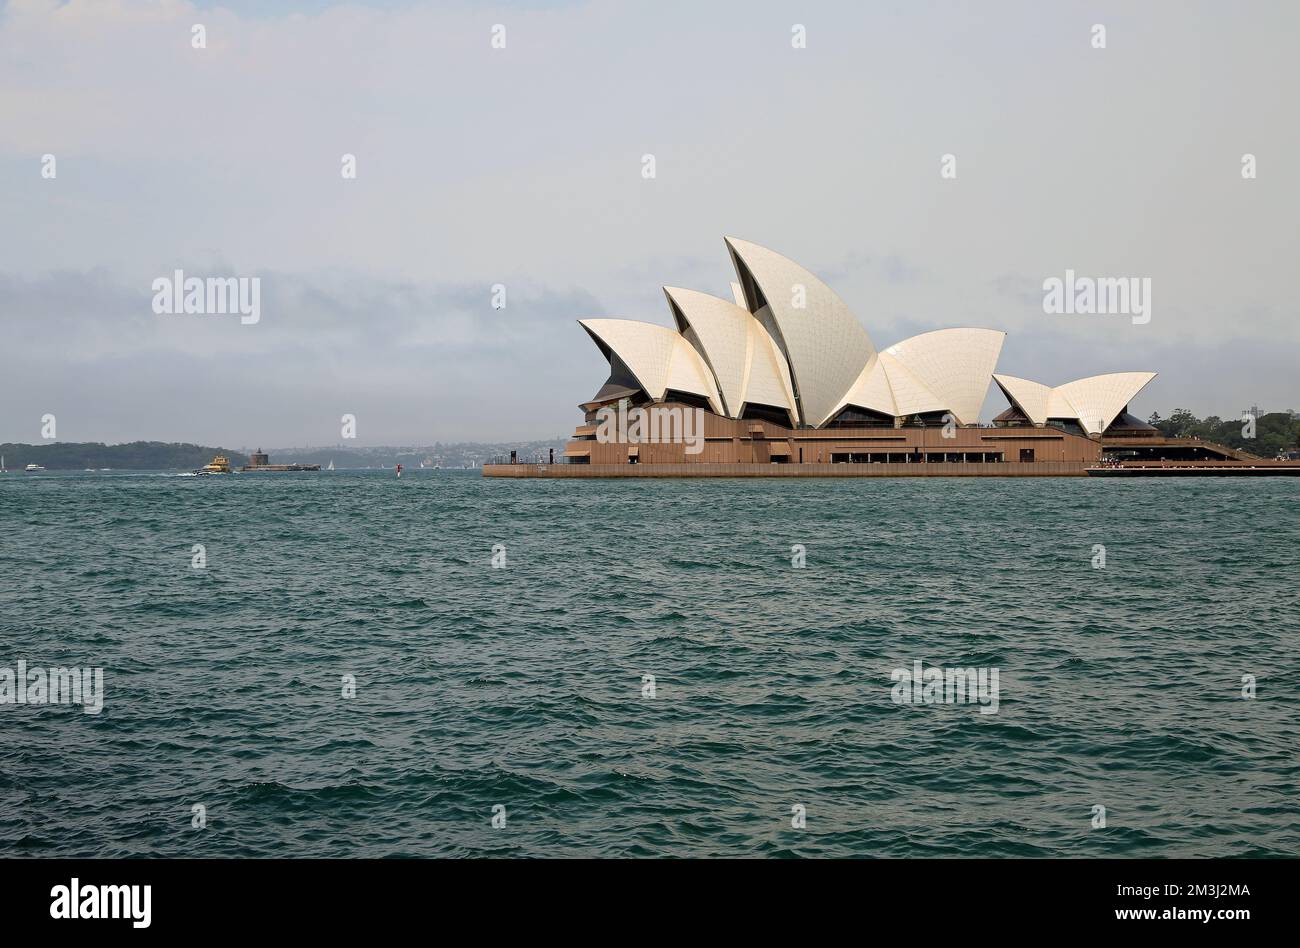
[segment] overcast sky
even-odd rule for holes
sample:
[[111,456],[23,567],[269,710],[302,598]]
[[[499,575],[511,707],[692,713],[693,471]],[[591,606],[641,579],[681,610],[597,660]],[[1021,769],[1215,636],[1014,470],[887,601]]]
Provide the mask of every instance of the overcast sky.
[[[17,0],[0,7],[0,441],[39,442],[42,414],[56,414],[59,440],[180,440],[243,446],[337,444],[342,413],[356,414],[360,444],[555,437],[570,433],[607,367],[575,319],[611,315],[672,324],[659,286],[676,284],[726,296],[733,274],[722,236],[750,239],[799,261],[837,289],[880,348],[918,331],[965,324],[1009,331],[998,370],[1052,384],[1111,370],[1160,372],[1133,408],[1237,416],[1245,407],[1300,408],[1298,316],[1300,3],[807,2],[420,3],[225,3]],[[1044,315],[1042,282],[1071,268],[1081,275],[1150,277],[1153,318]],[[190,275],[260,277],[262,319],[153,313],[151,282],[180,268]],[[955,154],[957,178],[940,178],[940,157]],[[994,388],[984,406],[986,420],[1006,405]],[[357,178],[341,177],[342,154],[356,155]],[[1244,153],[1256,155],[1258,178],[1242,179]],[[792,25],[806,27],[807,48],[792,48]],[[1093,24],[1106,26],[1106,49],[1092,48]],[[506,285],[506,308],[492,308],[494,283]],[[491,48],[493,25],[505,25],[506,48]],[[645,153],[656,155],[656,178],[642,178]],[[206,49],[192,48],[193,25],[205,26]],[[41,177],[45,154],[55,155],[57,177]]]

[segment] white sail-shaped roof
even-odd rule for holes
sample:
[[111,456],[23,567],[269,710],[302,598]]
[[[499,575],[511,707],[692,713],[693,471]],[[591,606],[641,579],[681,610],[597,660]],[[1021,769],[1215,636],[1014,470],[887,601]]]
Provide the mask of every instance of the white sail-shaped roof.
[[669,389],[702,396],[708,400],[713,411],[722,415],[721,400],[711,372],[695,348],[677,331],[659,325],[633,320],[599,318],[578,320],[606,354],[615,353],[633,374],[641,387],[652,399],[661,400]]
[[825,283],[796,263],[760,245],[734,238],[725,238],[751,310],[766,325],[788,361],[803,423],[816,427],[826,422],[867,366],[875,350],[865,330],[847,306]]
[[1076,419],[1088,434],[1102,434],[1128,404],[1157,374],[1150,372],[1124,372],[1105,374],[1076,380],[1053,388],[1033,381],[1002,375],[994,375],[995,380],[1011,402],[1036,424],[1045,424],[1049,418]]
[[878,354],[872,358],[834,410],[832,416],[845,407],[853,406],[893,417],[898,415],[894,394],[886,373],[883,361]]
[[747,404],[771,405],[793,413],[795,408],[789,372],[775,343],[759,321],[746,310],[726,300],[696,291],[664,286],[665,293],[684,331],[689,327],[701,349],[701,354],[714,373],[727,415],[739,418]]
[[1052,387],[1033,381],[1001,374],[994,374],[993,378],[1010,402],[1017,407],[1032,422],[1039,425],[1045,424],[1053,391]]
[[885,351],[908,369],[943,405],[943,410],[950,411],[960,424],[973,424],[977,422],[1005,336],[1004,332],[974,328],[950,328],[919,334],[892,345]]
[[752,242],[725,238],[739,281],[730,285],[735,303],[692,290],[664,287],[678,331],[650,323],[611,319],[579,321],[611,360],[619,359],[619,377],[605,384],[610,398],[640,389],[658,401],[670,390],[702,396],[718,414],[741,419],[749,406],[774,407],[789,413],[792,426],[822,427],[848,406],[896,419],[949,411],[960,424],[976,424],[991,376],[1025,417],[1039,426],[1057,418],[1076,419],[1088,434],[1102,434],[1155,373],[1115,373],[1080,379],[1055,388],[1025,379],[993,374],[1006,335],[1001,331],[955,327],[915,335],[879,352],[844,302],[821,280],[791,260]]
[[948,406],[941,397],[930,389],[910,368],[888,352],[882,352],[879,357],[893,393],[898,416],[906,416],[948,410]]
[[1059,418],[1071,419],[1077,417],[1077,411],[1059,387],[1050,390],[1046,411],[1046,419]]
[[743,289],[739,283],[731,282],[730,285],[734,300],[736,305],[748,311]]
[[960,424],[976,423],[1005,335],[999,331],[961,328],[934,331],[908,338],[878,353],[835,408],[833,414],[850,405],[898,417],[942,411],[951,412]]
[[735,418],[744,399],[744,390],[750,362],[752,344],[747,324],[755,321],[749,313],[723,300],[698,292],[669,287],[663,287],[681,332],[689,339],[697,342],[700,353],[712,371],[720,393],[725,414]]
[[922,380],[905,365],[887,351],[882,351],[876,355],[832,412],[832,417],[844,408],[852,406],[896,417],[947,410],[947,406],[940,397],[928,388]]
[[773,339],[759,322],[751,317],[750,330],[752,341],[750,371],[745,385],[744,404],[773,406],[788,411],[791,425],[797,425],[798,419],[791,375],[786,361]]
[[1074,409],[1074,415],[1088,434],[1100,434],[1112,423],[1134,396],[1156,376],[1153,372],[1123,372],[1105,374],[1077,380],[1060,386],[1056,389]]

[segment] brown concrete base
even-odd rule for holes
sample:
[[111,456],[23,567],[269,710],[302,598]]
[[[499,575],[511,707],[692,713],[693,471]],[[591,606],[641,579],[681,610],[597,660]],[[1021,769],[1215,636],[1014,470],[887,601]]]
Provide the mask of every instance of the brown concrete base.
[[971,477],[1084,476],[1091,462],[1044,461],[1020,463],[889,463],[785,464],[723,463],[585,464],[484,464],[482,470],[484,477],[562,478],[659,477],[677,478],[690,477],[914,477],[918,476]]

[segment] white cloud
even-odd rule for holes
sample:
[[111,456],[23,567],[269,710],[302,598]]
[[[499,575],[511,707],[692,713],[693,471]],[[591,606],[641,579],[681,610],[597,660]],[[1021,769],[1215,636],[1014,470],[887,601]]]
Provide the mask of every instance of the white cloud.
[[[1289,177],[1300,153],[1300,129],[1282,113],[1282,91],[1300,87],[1290,38],[1300,31],[1300,10],[1291,5],[1117,4],[823,4],[802,12],[809,48],[789,48],[790,8],[782,3],[516,6],[324,5],[285,15],[165,0],[18,0],[0,11],[0,256],[11,287],[65,272],[81,275],[61,300],[101,279],[125,292],[190,260],[242,275],[277,274],[293,291],[290,319],[249,338],[219,328],[167,330],[136,314],[107,330],[86,307],[47,317],[77,328],[79,354],[113,359],[147,351],[181,358],[273,358],[283,379],[310,378],[326,354],[351,363],[357,377],[385,379],[381,352],[357,345],[372,308],[407,314],[388,323],[397,351],[435,347],[512,359],[517,372],[497,383],[563,421],[603,379],[587,340],[566,319],[551,327],[544,370],[532,356],[538,339],[524,328],[483,338],[475,318],[446,313],[429,322],[418,308],[456,287],[472,294],[494,283],[557,289],[551,301],[601,299],[610,314],[668,322],[657,285],[678,282],[725,295],[730,266],[720,237],[730,233],[765,243],[827,276],[879,343],[899,338],[903,326],[988,325],[1042,340],[1045,346],[1118,357],[1171,378],[1163,358],[1300,343],[1291,273],[1299,250],[1300,193]],[[1146,328],[1045,317],[1028,289],[1064,271],[1153,278],[1156,309]],[[33,359],[73,360],[13,328],[18,313],[0,308],[7,371]],[[1248,401],[1261,382],[1249,363],[1224,364],[1214,398]],[[516,422],[478,402],[464,405],[491,435]],[[1237,169],[1243,151],[1259,156],[1260,179],[1243,182]],[[1107,22],[1109,49],[1091,50],[1087,27]],[[939,179],[939,155],[957,154],[958,179]],[[59,178],[40,179],[39,157],[57,154]],[[507,50],[490,49],[489,28],[507,24]],[[357,155],[358,179],[338,175],[341,154]],[[189,47],[193,22],[207,26],[208,49]],[[640,155],[657,156],[658,178],[640,178]],[[132,384],[147,393],[152,369],[140,365]],[[1189,407],[1223,412],[1223,406],[1188,398]]]

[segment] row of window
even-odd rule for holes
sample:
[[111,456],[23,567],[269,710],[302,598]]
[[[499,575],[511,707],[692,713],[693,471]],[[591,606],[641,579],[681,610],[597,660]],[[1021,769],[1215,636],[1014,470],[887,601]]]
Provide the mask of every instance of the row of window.
[[[849,452],[831,454],[831,463],[1001,463],[1004,459],[1004,452],[931,452],[919,454],[892,452]],[[1033,460],[1032,449],[1028,449],[1030,454],[1027,460]]]
[[[830,455],[831,463],[1003,463],[1004,452],[931,452],[920,454],[893,452],[835,452]],[[1019,460],[1023,462],[1034,462],[1034,449],[1021,449]],[[590,456],[564,458],[567,464],[590,464]],[[790,463],[790,458],[786,455],[773,455],[771,463]],[[628,458],[628,463],[639,463],[639,457],[633,455]]]

